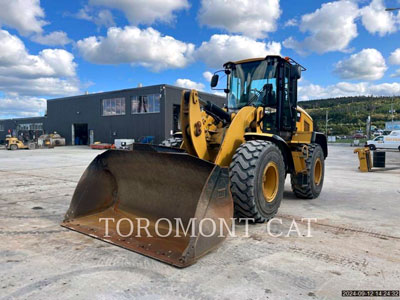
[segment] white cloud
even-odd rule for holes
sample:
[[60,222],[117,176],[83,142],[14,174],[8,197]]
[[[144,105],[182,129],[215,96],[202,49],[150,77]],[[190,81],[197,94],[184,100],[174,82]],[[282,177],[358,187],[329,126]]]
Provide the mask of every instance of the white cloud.
[[299,100],[306,100],[332,98],[346,96],[359,96],[363,95],[386,96],[390,96],[394,94],[400,94],[400,83],[386,83],[378,84],[374,85],[369,83],[364,82],[358,83],[340,82],[333,85],[329,85],[324,87],[319,85],[311,84],[299,87]]
[[223,97],[226,97],[227,94],[225,92],[217,91],[212,91],[212,94]]
[[102,6],[122,11],[131,24],[135,25],[142,24],[146,24],[150,25],[156,21],[171,22],[174,18],[174,12],[180,10],[190,8],[189,4],[187,0],[117,0],[89,0],[89,4],[95,6]]
[[203,90],[205,89],[205,85],[201,83],[198,83],[188,79],[177,79],[174,84],[175,85],[184,88],[190,89]]
[[390,77],[400,77],[400,69],[397,69],[395,72],[390,75]]
[[105,10],[100,10],[94,18],[94,20],[93,20],[97,26],[102,27],[100,26],[109,27],[114,26],[115,24],[113,17],[110,11],[103,9]]
[[279,0],[232,0],[228,1],[224,0],[202,0],[199,15],[200,23],[211,27],[224,29],[231,33],[240,33],[255,38],[262,38],[266,36],[268,32],[275,32],[277,27],[276,20],[280,17],[281,13],[279,4]]
[[50,24],[43,19],[45,16],[44,10],[40,7],[40,0],[0,0],[0,25],[16,29],[22,36],[30,36],[32,41],[40,44],[52,46],[60,45],[63,46],[71,42],[67,35],[64,31],[56,31],[46,34],[44,34],[43,26]]
[[400,83],[395,82],[393,83],[385,83],[374,85],[370,85],[368,88],[370,94],[380,96],[380,95],[387,96],[392,96],[395,94],[400,94]]
[[394,65],[400,65],[400,48],[397,49],[391,53],[391,54],[389,58],[389,62]]
[[85,20],[90,21],[94,23],[99,27],[103,26],[107,28],[115,25],[115,23],[112,14],[109,10],[105,9],[95,12],[92,7],[91,7],[87,5],[82,8],[75,14],[72,15],[72,16],[82,20]]
[[355,21],[359,14],[357,3],[347,0],[325,3],[318,9],[312,13],[308,14],[302,16],[300,24],[300,32],[309,32],[309,36],[302,41],[297,41],[291,36],[282,43],[285,47],[293,49],[299,53],[304,54],[310,52],[315,52],[320,54],[332,51],[348,51],[349,43],[358,35]]
[[263,43],[247,37],[241,36],[220,35],[216,34],[211,36],[210,40],[202,43],[200,47],[196,51],[196,57],[206,63],[210,68],[221,68],[224,62],[257,57],[263,57],[267,55],[280,55],[281,47],[280,43],[275,42]]
[[65,79],[52,77],[48,78],[43,77],[39,78],[20,78],[4,76],[0,76],[0,90],[4,91],[8,95],[12,95],[16,96],[20,95],[39,96],[49,96],[53,97],[58,96],[64,96],[77,94],[79,91],[79,81],[75,78],[69,78]]
[[82,56],[89,62],[100,64],[113,64],[128,63],[141,65],[154,71],[158,71],[169,68],[182,68],[186,66],[191,62],[194,49],[194,45],[177,40],[170,36],[162,36],[160,32],[152,28],[142,29],[131,26],[127,26],[123,28],[113,27],[108,29],[106,37],[96,37],[94,36],[78,41],[77,46]]
[[298,26],[298,20],[296,18],[292,18],[292,19],[287,20],[285,23],[284,27]]
[[6,98],[0,98],[0,118],[21,117],[31,117],[36,116],[43,115],[46,110],[46,101],[44,98],[32,97],[8,97]]
[[4,30],[0,30],[0,90],[7,95],[20,96],[28,96],[67,95],[79,92],[79,82],[76,76],[76,64],[74,61],[74,57],[70,52],[60,49],[45,49],[40,51],[38,55],[29,54],[21,40],[17,37]]
[[72,42],[68,37],[66,33],[62,31],[55,31],[45,35],[40,35],[42,34],[35,35],[31,38],[34,42],[45,45],[54,46],[59,45],[64,46]]
[[374,49],[364,49],[358,53],[352,55],[348,58],[340,61],[336,64],[334,73],[335,72],[343,79],[374,80],[382,78],[387,68],[385,61],[382,55],[378,50]]
[[17,37],[10,34],[4,30],[0,30],[0,75],[5,76],[23,78],[59,77],[72,77],[76,75],[75,69],[77,65],[73,62],[74,57],[70,52],[60,49],[44,49],[37,55],[30,55],[27,51],[22,41]]
[[203,76],[204,78],[207,82],[211,82],[211,79],[213,75],[214,74],[208,71],[205,72],[203,72]]
[[369,6],[363,7],[360,11],[362,19],[362,23],[367,30],[369,32],[373,34],[378,34],[381,36],[392,33],[397,31],[397,24],[396,26],[397,21],[394,13],[385,11],[385,6],[383,0],[372,0]]
[[40,0],[0,0],[0,24],[8,26],[17,29],[20,34],[24,36],[34,33],[42,33],[43,29],[41,28],[48,23],[43,20],[45,15],[43,10],[40,6]]

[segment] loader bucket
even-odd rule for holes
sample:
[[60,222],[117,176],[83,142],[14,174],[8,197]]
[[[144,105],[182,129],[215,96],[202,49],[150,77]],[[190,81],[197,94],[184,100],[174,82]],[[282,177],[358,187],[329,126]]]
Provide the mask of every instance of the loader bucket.
[[62,225],[68,228],[179,267],[186,267],[211,250],[224,240],[230,227],[233,214],[233,203],[229,188],[228,170],[185,153],[169,148],[146,145],[135,145],[132,150],[109,150],[97,156],[88,167],[79,181]]

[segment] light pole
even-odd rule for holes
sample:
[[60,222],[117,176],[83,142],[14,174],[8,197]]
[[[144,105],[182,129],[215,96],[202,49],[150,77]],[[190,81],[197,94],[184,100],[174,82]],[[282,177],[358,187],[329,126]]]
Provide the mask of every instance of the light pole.
[[328,135],[328,123],[331,119],[328,118],[329,114],[328,109],[326,111],[326,118],[325,131],[327,137]]
[[391,111],[390,109],[391,116],[392,124],[393,126],[394,118],[394,112],[395,112],[393,108],[394,96],[392,96],[391,103]]

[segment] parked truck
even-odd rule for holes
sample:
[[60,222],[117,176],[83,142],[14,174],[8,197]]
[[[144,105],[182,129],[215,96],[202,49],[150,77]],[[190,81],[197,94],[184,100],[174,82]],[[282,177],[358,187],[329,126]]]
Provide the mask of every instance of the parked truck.
[[371,149],[369,150],[384,149],[398,149],[400,152],[400,130],[394,130],[388,135],[382,135],[377,137],[372,140],[368,140],[366,144]]

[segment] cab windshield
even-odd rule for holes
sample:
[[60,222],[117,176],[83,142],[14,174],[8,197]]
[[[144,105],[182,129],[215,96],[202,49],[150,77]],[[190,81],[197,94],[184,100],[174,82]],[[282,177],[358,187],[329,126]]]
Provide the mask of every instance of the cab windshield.
[[231,110],[237,110],[247,105],[252,104],[257,106],[262,105],[261,100],[264,87],[267,83],[272,89],[271,94],[276,96],[276,76],[277,62],[273,62],[265,60],[261,61],[251,62],[242,64],[234,65],[231,71],[229,82],[228,107]]

